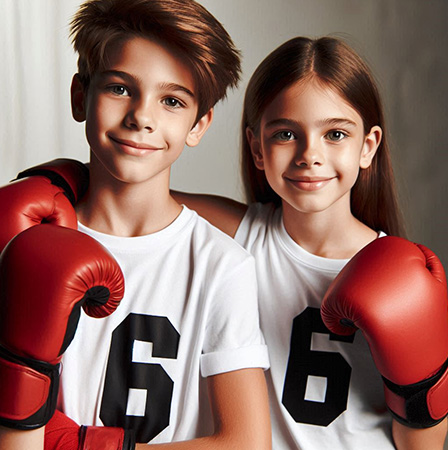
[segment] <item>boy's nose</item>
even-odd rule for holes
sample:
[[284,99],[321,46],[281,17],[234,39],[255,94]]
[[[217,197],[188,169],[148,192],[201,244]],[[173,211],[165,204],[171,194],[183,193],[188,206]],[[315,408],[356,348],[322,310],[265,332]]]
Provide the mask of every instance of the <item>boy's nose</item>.
[[125,120],[125,124],[127,127],[138,131],[146,129],[149,132],[153,132],[156,127],[156,122],[154,112],[150,106],[145,102],[141,101],[133,104],[133,106],[127,114]]

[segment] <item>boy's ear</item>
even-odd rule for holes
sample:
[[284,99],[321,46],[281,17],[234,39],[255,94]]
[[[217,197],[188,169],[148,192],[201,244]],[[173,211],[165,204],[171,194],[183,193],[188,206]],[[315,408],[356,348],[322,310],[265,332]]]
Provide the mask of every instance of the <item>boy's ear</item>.
[[261,149],[260,139],[256,136],[251,128],[247,127],[246,130],[246,138],[249,144],[251,151],[254,163],[257,169],[264,170],[264,163],[262,154]]
[[85,91],[78,73],[73,76],[71,87],[71,101],[72,115],[74,119],[78,122],[82,122],[86,120],[85,97]]
[[375,155],[382,138],[382,129],[378,126],[374,126],[366,136],[364,140],[363,148],[361,153],[360,164],[359,164],[361,169],[366,169],[370,166]]
[[214,114],[213,107],[203,116],[199,120],[193,128],[192,128],[187,136],[186,143],[189,147],[193,147],[199,144],[203,136],[211,124],[213,119]]

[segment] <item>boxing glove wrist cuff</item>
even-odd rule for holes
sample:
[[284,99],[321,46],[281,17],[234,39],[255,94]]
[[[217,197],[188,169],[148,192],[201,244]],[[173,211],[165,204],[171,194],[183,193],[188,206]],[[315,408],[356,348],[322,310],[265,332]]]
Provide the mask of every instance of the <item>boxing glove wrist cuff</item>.
[[105,448],[112,450],[135,450],[135,435],[133,431],[115,427],[82,426],[79,433],[79,445],[78,450],[101,450]]
[[42,427],[49,421],[55,411],[59,384],[59,364],[55,365],[18,356],[0,346],[0,425],[10,428],[28,430]]
[[52,184],[61,188],[73,206],[74,206],[80,198],[84,195],[88,188],[89,182],[89,171],[86,165],[76,160],[61,158],[50,162],[33,167],[19,173],[16,179],[20,179],[32,176],[43,176],[49,179]]
[[448,391],[448,359],[437,372],[429,378],[420,382],[410,385],[403,386],[398,385],[383,377],[386,401],[387,405],[393,416],[399,423],[412,428],[426,428],[434,426],[441,422],[446,416],[448,412],[448,396],[446,395]]

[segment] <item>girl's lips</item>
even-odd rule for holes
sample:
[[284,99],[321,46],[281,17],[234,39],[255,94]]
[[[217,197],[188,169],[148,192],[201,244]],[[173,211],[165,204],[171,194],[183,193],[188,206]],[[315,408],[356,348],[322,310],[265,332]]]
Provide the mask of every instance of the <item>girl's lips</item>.
[[320,178],[304,177],[299,178],[295,179],[290,178],[286,178],[292,185],[301,190],[310,192],[311,191],[316,191],[324,187],[331,182],[334,177],[328,178],[324,178],[318,177]]

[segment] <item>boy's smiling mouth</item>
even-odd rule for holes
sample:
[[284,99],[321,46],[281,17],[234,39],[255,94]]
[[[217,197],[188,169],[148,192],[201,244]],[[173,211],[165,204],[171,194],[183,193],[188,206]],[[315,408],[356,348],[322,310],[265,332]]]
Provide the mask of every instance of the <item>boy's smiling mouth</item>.
[[148,154],[162,149],[160,147],[156,147],[142,142],[137,142],[130,140],[118,138],[109,134],[108,136],[110,140],[117,144],[125,153],[139,156]]

